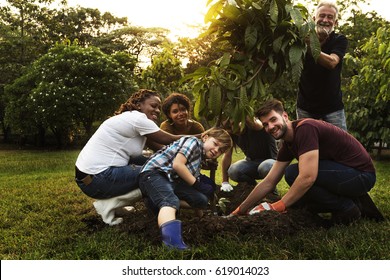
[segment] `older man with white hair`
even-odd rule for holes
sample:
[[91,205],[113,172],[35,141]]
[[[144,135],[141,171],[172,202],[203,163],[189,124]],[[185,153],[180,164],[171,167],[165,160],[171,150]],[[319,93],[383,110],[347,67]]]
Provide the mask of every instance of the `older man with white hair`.
[[347,49],[348,41],[344,35],[335,33],[334,28],[337,24],[338,20],[338,9],[334,2],[328,1],[321,1],[318,6],[314,18],[316,25],[317,34],[321,45],[321,52],[316,62],[309,50],[306,56],[302,73],[299,84],[297,103],[297,119],[308,118],[320,119],[333,124],[347,131],[346,120],[343,101],[342,100],[341,81],[342,61]]

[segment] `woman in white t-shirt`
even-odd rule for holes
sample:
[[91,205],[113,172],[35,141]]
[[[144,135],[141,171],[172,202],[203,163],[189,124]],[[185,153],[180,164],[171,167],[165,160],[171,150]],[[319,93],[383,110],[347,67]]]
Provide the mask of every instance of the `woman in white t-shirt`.
[[75,180],[80,189],[89,197],[97,199],[94,203],[95,208],[107,224],[114,225],[122,222],[122,218],[115,218],[115,209],[121,207],[129,205],[143,197],[138,187],[138,177],[141,167],[132,162],[141,156],[146,142],[150,148],[158,148],[162,145],[168,144],[180,138],[180,135],[173,135],[161,130],[156,123],[159,119],[161,104],[160,95],[154,91],[142,89],[130,96],[126,103],[122,104],[114,116],[103,122],[84,147],[77,158]]

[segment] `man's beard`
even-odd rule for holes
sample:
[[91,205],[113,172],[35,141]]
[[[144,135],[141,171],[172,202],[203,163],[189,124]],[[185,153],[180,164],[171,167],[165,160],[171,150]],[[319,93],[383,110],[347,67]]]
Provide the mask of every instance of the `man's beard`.
[[320,42],[324,42],[329,36],[330,34],[334,29],[334,28],[327,25],[323,25],[317,24],[316,27],[316,31]]
[[283,123],[281,128],[279,130],[280,134],[279,132],[279,135],[276,136],[272,135],[272,136],[275,140],[279,140],[283,138],[285,135],[287,131],[287,124],[283,118]]

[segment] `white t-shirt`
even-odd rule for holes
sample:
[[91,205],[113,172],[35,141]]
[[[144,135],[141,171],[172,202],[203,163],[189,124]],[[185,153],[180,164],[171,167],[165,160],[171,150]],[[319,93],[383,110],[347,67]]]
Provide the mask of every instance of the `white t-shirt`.
[[103,122],[84,147],[77,158],[76,165],[80,171],[89,174],[96,174],[101,172],[112,166],[124,166],[128,165],[130,158],[140,156],[144,147],[146,140],[145,134],[150,134],[160,130],[156,123],[149,119],[144,113],[135,110],[133,111],[127,111],[112,117]]

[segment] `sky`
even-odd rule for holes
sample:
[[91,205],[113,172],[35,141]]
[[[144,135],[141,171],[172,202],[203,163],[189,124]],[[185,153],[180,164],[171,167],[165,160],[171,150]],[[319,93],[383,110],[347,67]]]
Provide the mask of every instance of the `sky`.
[[[206,5],[209,0],[67,0],[70,7],[79,5],[83,7],[96,8],[103,12],[107,11],[118,17],[127,17],[130,24],[135,26],[152,27],[163,27],[171,30],[171,39],[178,36],[185,37],[197,37],[197,31],[190,27],[204,24],[204,16],[208,9]],[[363,11],[375,10],[381,16],[390,21],[390,9],[385,8],[390,0],[367,0],[371,3],[369,8],[362,6]],[[0,4],[4,4],[6,0],[0,0]],[[304,0],[295,0],[295,2],[304,2]]]
[[118,17],[127,17],[129,22],[131,25],[147,27],[163,27],[171,30],[172,36],[196,37],[197,33],[191,26],[202,25],[204,22],[204,16],[207,11],[207,0],[68,0],[68,6],[74,6],[79,5],[83,7],[97,8],[102,12],[107,11]]
[[[74,6],[79,5],[85,7],[97,8],[102,12],[109,11],[114,15],[120,17],[127,17],[131,25],[149,27],[164,27],[170,29],[172,37],[179,36],[192,37],[196,37],[197,33],[191,26],[202,25],[204,22],[204,16],[208,9],[206,5],[208,0],[68,0],[68,6]],[[389,0],[369,0],[370,4],[369,8],[361,6],[364,11],[375,10],[381,16],[390,21],[390,9],[385,9],[386,2],[389,3]],[[296,0],[297,3],[303,1]]]

